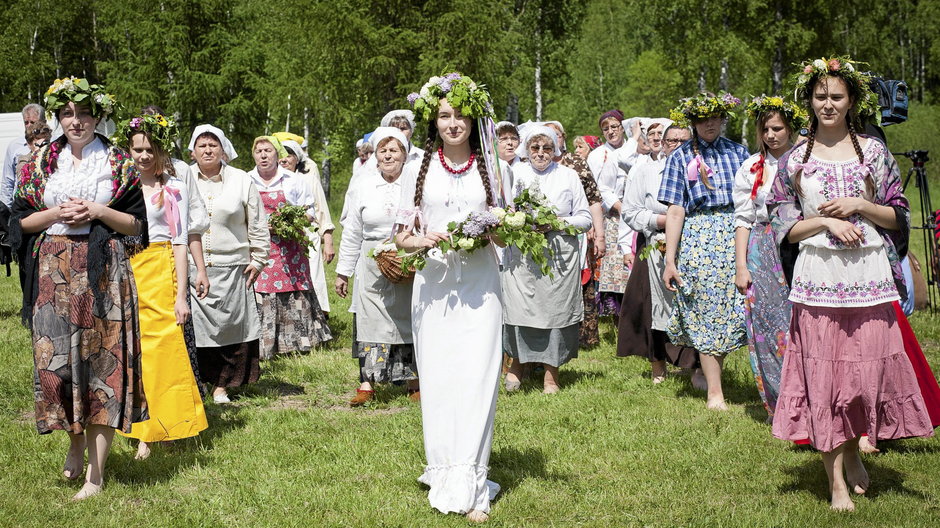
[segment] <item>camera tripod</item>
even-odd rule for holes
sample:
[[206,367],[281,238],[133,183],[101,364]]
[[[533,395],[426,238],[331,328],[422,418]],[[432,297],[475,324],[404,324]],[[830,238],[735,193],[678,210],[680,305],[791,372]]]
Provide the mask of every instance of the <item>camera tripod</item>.
[[924,265],[926,269],[924,274],[927,283],[928,299],[932,311],[938,310],[938,275],[940,275],[940,256],[936,234],[937,218],[932,207],[926,172],[925,163],[929,160],[927,151],[919,150],[904,152],[892,153],[896,156],[903,156],[909,158],[913,163],[904,180],[902,189],[906,192],[908,186],[913,176],[918,191],[921,214],[920,225],[912,223],[911,229],[918,229],[922,231],[922,237],[926,253]]

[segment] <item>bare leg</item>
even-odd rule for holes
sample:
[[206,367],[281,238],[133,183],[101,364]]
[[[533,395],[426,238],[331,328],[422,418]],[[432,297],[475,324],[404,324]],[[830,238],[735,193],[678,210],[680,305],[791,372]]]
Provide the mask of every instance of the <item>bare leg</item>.
[[135,456],[135,460],[143,460],[148,458],[151,454],[151,449],[148,443],[141,440],[138,445],[138,449]]
[[717,356],[701,353],[700,356],[701,365],[708,385],[707,394],[707,408],[714,410],[727,410],[727,406],[724,400],[721,382],[721,376],[723,360],[723,356]]
[[481,523],[486,522],[489,518],[488,514],[480,510],[473,509],[469,511],[466,515],[466,519],[471,522],[476,523]]
[[665,380],[667,373],[665,362],[664,360],[660,360],[651,362],[652,374],[652,380],[654,384],[658,384],[663,382]]
[[854,505],[849,494],[843,471],[843,464],[845,444],[838,447],[831,452],[825,452],[821,453],[824,466],[828,476],[831,499],[831,509],[838,511],[854,511]]
[[860,438],[865,438],[861,437],[845,442],[844,447],[843,462],[845,470],[847,483],[852,492],[859,494],[864,494],[867,490],[870,484],[870,478],[860,456],[859,449]]
[[517,359],[513,359],[512,363],[505,377],[505,382],[504,384],[507,391],[513,391],[518,390],[521,386],[521,380],[523,372],[523,364]]
[[702,391],[707,391],[708,387],[708,384],[703,373],[701,368],[696,368],[692,374],[691,381],[693,388]]
[[85,483],[81,490],[74,496],[72,500],[81,500],[99,493],[103,487],[103,483],[105,466],[114,434],[114,429],[106,426],[98,425],[91,425],[86,428],[86,440],[88,452],[88,464]]
[[543,393],[548,394],[554,394],[560,391],[560,387],[558,382],[559,378],[559,368],[544,363],[545,374],[544,372],[543,387]]
[[65,461],[63,469],[63,475],[69,480],[75,480],[81,476],[84,467],[86,442],[84,434],[75,434],[69,433],[70,444]]

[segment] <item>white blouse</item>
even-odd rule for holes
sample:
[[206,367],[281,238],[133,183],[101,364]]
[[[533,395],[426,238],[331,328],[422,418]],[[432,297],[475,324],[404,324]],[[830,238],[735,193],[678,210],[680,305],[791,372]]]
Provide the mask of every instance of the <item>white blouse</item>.
[[736,174],[732,194],[735,209],[734,220],[734,228],[741,227],[750,229],[755,223],[768,223],[769,219],[766,202],[777,173],[778,160],[768,153],[764,162],[763,183],[759,189],[754,200],[750,199],[755,179],[755,174],[751,172],[754,166],[760,158],[760,154],[755,154],[744,161]]
[[[177,177],[170,177],[162,189],[149,196],[145,194],[144,199],[147,211],[149,240],[153,242],[171,241],[172,245],[186,245],[188,240],[189,197],[187,188],[181,179]],[[175,237],[172,237],[166,215],[168,208],[167,200],[170,199],[166,194],[174,191],[178,192],[179,198],[177,203],[181,228]],[[161,208],[154,201],[155,197],[159,196],[159,193],[165,193]]]
[[578,175],[574,170],[553,162],[542,172],[536,171],[530,163],[521,163],[514,166],[513,171],[513,197],[517,196],[527,188],[532,189],[537,188],[554,207],[557,215],[563,221],[586,232],[592,225],[592,219],[589,209],[589,205]]
[[640,232],[648,239],[655,233],[662,230],[657,227],[657,216],[666,214],[668,207],[657,199],[662,180],[662,174],[665,167],[665,156],[657,160],[652,160],[634,169],[634,177],[627,183],[622,204],[622,222],[620,227],[621,239],[625,233]]
[[209,222],[204,201],[199,190],[195,177],[196,165],[189,166],[182,160],[173,159],[172,161],[176,175],[182,182],[186,190],[188,197],[188,232],[192,235],[202,235],[208,228]]
[[353,275],[361,255],[361,245],[363,241],[380,241],[390,238],[398,214],[401,197],[401,177],[390,183],[385,180],[376,170],[361,175],[347,193],[347,217],[342,221],[343,231],[336,273],[349,277]]
[[281,167],[277,167],[277,172],[274,178],[266,182],[259,174],[256,167],[248,173],[260,193],[266,193],[282,191],[287,201],[292,205],[298,205],[307,208],[308,217],[316,218],[316,203],[312,191],[304,181],[294,173]]
[[596,182],[601,195],[603,208],[606,213],[621,197],[626,177],[626,170],[621,167],[620,152],[609,144],[605,143],[591,152],[587,158],[587,162]]
[[[83,199],[106,205],[112,200],[112,170],[109,159],[108,148],[97,136],[91,142],[82,149],[82,158],[77,168],[71,147],[67,144],[60,152],[57,162],[57,169],[47,180],[43,196],[45,205],[49,208],[63,204],[73,198]],[[90,222],[76,227],[61,222],[57,222],[49,227],[46,232],[50,235],[83,235],[90,233]]]

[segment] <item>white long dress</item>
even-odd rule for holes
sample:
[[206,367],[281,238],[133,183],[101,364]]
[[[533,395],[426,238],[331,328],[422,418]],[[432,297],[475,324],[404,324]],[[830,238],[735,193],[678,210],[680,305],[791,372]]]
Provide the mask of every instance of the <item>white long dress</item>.
[[[495,252],[492,245],[471,254],[461,251],[429,255],[426,267],[415,275],[412,302],[412,324],[418,372],[420,378],[423,433],[427,465],[419,481],[430,486],[429,499],[431,506],[444,513],[465,513],[474,509],[488,512],[491,500],[500,487],[487,479],[502,355],[501,348],[502,309],[499,273]],[[487,210],[485,192],[476,166],[459,176],[448,174],[435,155],[430,163],[423,187],[421,212],[427,231],[446,232],[448,223],[464,221],[470,212]],[[413,204],[418,165],[405,166],[402,178],[402,207]],[[398,222],[411,224],[407,214],[401,214]]]

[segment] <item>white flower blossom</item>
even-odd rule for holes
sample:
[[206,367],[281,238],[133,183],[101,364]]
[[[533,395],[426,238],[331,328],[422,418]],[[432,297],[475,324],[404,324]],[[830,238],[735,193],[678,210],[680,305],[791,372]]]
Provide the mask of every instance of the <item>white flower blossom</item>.
[[828,67],[827,63],[821,59],[816,59],[813,63],[813,68],[825,71],[829,68]]

